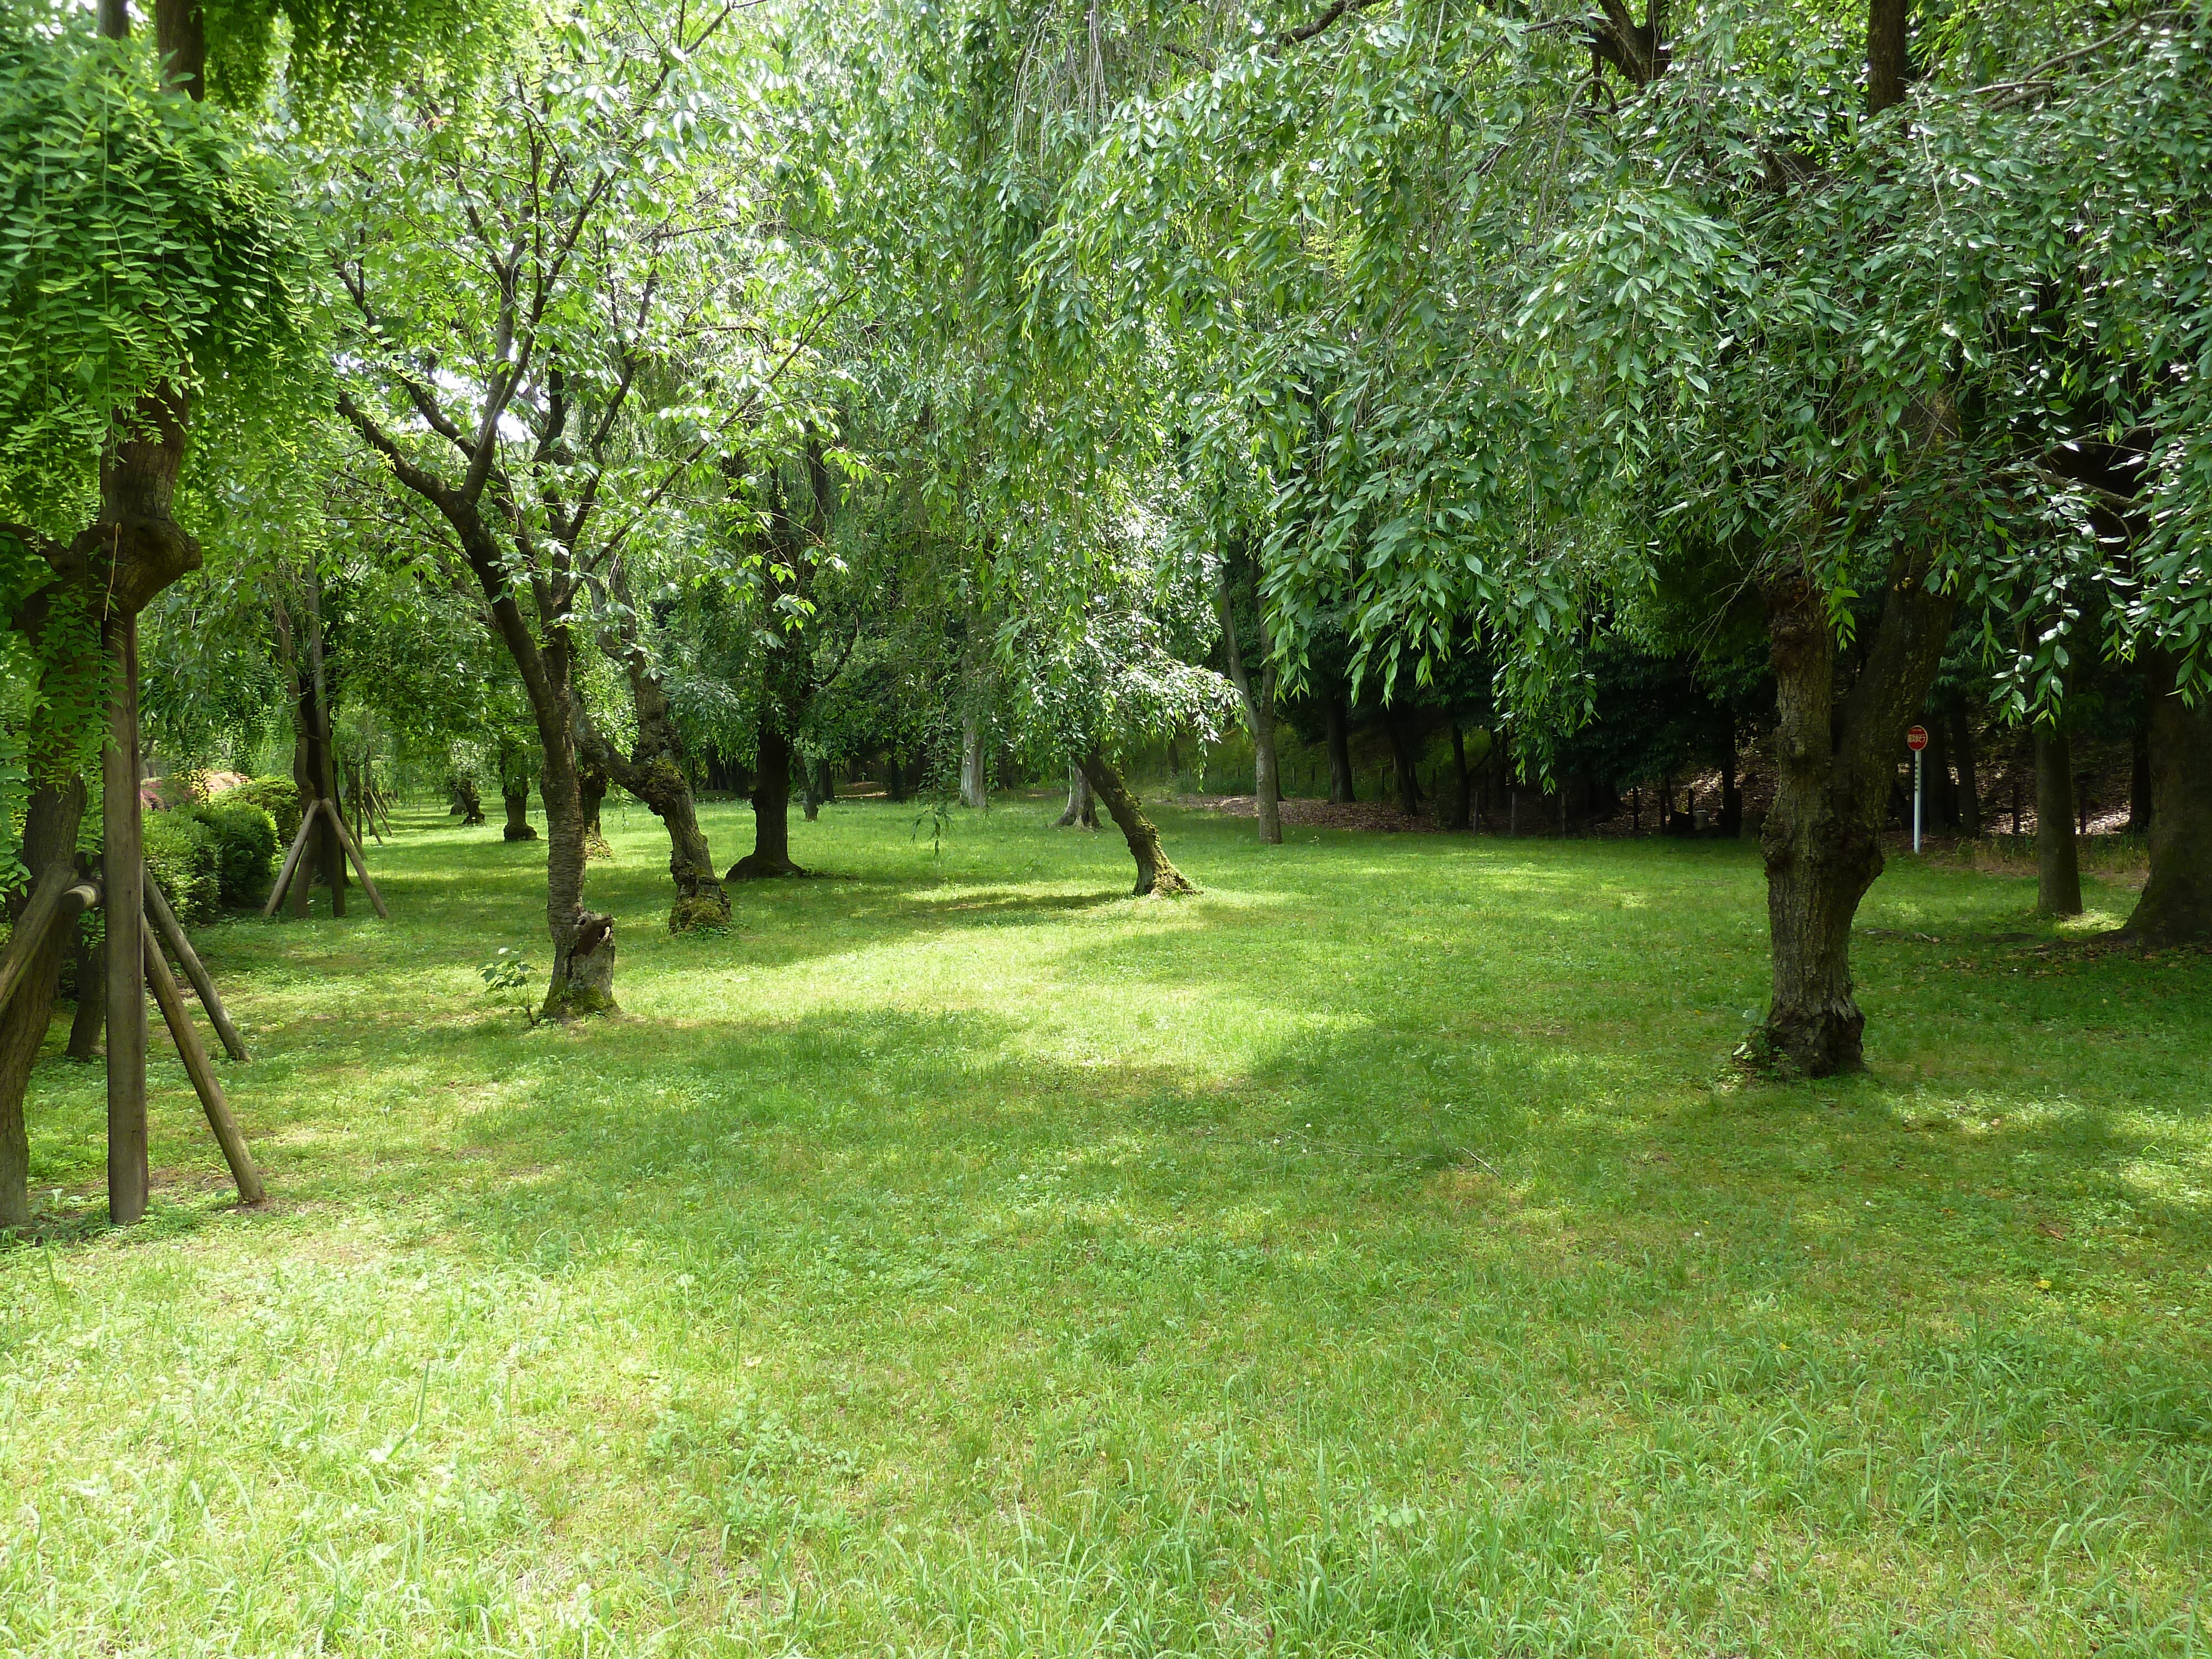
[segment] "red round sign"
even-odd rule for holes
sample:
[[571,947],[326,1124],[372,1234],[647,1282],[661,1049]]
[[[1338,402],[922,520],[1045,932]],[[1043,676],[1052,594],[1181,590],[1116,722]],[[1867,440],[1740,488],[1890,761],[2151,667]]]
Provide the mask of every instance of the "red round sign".
[[1929,743],[1929,733],[1923,726],[1916,724],[1909,728],[1906,737],[1908,749],[1916,751],[1924,750]]

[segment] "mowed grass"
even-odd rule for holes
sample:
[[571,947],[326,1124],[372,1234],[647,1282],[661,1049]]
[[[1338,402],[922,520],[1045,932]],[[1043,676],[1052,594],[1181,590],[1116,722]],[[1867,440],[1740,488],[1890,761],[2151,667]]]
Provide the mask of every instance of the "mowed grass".
[[[1242,821],[1161,815],[1201,898],[1133,902],[1119,836],[1050,830],[1041,796],[957,816],[939,854],[907,807],[839,803],[793,837],[818,879],[741,888],[727,937],[669,938],[663,837],[632,807],[592,893],[620,917],[622,1020],[537,1031],[486,1001],[474,969],[501,945],[544,963],[542,850],[421,814],[373,858],[394,919],[224,923],[199,936],[256,1056],[223,1072],[274,1198],[239,1213],[166,1039],[155,1036],[155,1209],[128,1232],[102,1225],[100,1070],[51,1059],[33,1085],[42,1241],[0,1251],[0,1651],[10,1655],[1716,1655],[2196,1654],[2212,1645],[2212,956],[2095,954],[2031,917],[2033,881],[1896,862],[1864,908],[1855,956],[1871,1027],[1867,1075],[1784,1089],[1739,1084],[1725,1060],[1764,995],[1764,890],[1749,847],[1315,834],[1265,850]],[[750,844],[747,811],[707,811],[719,858]],[[2092,884],[2109,926],[2130,896]]]

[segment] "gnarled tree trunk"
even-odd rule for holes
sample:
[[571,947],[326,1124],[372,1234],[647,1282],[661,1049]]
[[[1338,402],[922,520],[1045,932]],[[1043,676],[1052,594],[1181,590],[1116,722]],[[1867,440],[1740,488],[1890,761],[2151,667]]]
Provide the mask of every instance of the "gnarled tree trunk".
[[2212,697],[2201,696],[2195,708],[2186,706],[2176,691],[2177,665],[2172,654],[2159,651],[2151,654],[2148,673],[2150,817],[2148,879],[2123,933],[2146,945],[2166,945],[2212,939]]
[[1856,907],[1883,867],[1881,836],[1897,754],[1912,712],[1921,707],[1940,662],[1955,601],[1922,586],[1923,563],[1905,558],[1893,568],[1881,618],[1850,692],[1837,704],[1835,641],[1824,595],[1802,574],[1771,578],[1765,589],[1766,617],[1778,690],[1778,792],[1760,840],[1768,878],[1772,992],[1763,1034],[1771,1052],[1809,1075],[1826,1075],[1862,1065],[1864,1017],[1856,1003],[1849,962],[1849,936]]
[[2038,908],[2045,914],[2063,917],[2080,915],[2083,908],[2079,875],[2074,787],[2069,735],[2060,725],[2039,720],[2033,728],[2037,811]]
[[1137,896],[1155,893],[1171,896],[1199,891],[1167,858],[1156,828],[1141,811],[1141,802],[1102,750],[1092,750],[1080,762],[1084,775],[1124,835],[1138,871],[1133,892]]

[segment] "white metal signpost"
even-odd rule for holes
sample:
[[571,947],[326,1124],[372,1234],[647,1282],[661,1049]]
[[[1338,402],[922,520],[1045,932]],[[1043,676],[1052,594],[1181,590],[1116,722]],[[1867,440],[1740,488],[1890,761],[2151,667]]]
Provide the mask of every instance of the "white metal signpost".
[[1906,742],[1913,756],[1913,796],[1912,850],[1917,854],[1920,852],[1922,834],[1922,754],[1929,742],[1929,733],[1923,726],[1917,724],[1910,727],[1906,735]]

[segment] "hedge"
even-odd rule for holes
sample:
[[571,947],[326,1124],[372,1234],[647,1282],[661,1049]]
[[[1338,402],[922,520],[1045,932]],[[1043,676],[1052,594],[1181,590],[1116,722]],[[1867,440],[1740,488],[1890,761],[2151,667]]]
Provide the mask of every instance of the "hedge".
[[280,833],[272,815],[240,789],[231,791],[191,810],[190,816],[209,830],[217,853],[221,903],[227,906],[248,907],[264,902],[273,882]]
[[178,811],[146,812],[143,819],[143,851],[148,874],[157,883],[179,920],[187,925],[211,921],[220,917],[222,895],[220,852],[215,833],[191,814]]
[[297,785],[288,777],[272,775],[258,778],[220,795],[212,805],[246,801],[262,809],[273,820],[279,844],[288,848],[298,830],[303,810]]

